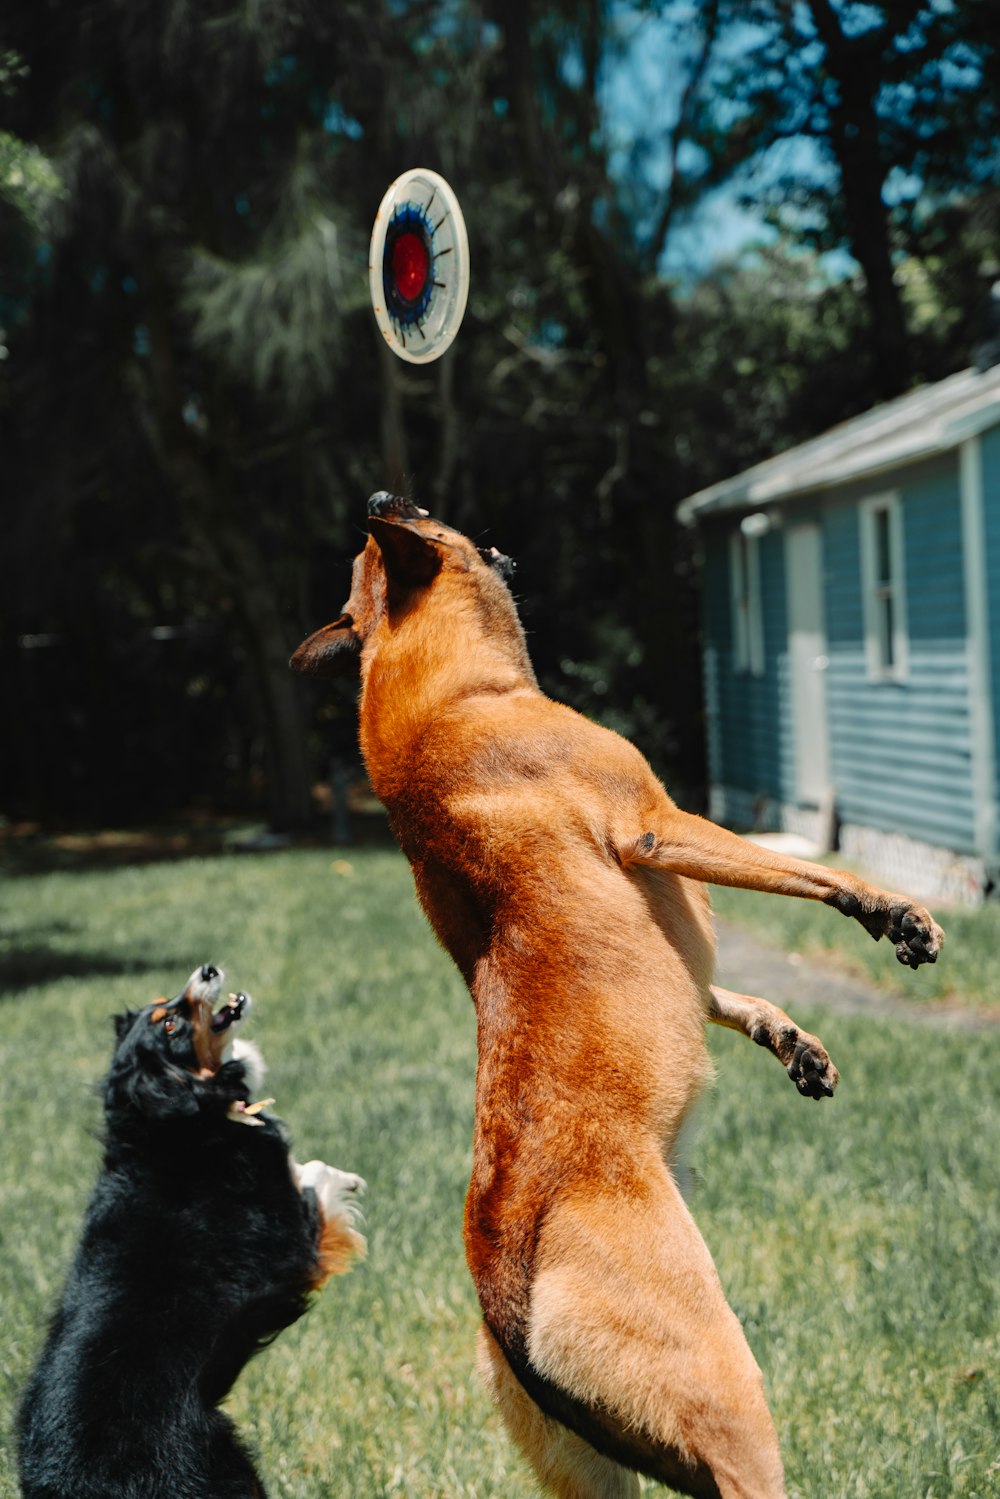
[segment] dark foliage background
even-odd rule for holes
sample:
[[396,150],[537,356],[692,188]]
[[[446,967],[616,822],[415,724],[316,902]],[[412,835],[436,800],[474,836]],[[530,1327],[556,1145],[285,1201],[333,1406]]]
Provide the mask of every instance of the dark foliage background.
[[[334,756],[354,755],[353,693],[318,691],[287,673],[289,649],[341,606],[370,491],[403,486],[443,518],[513,554],[534,656],[545,687],[638,739],[686,803],[697,806],[703,777],[693,538],[678,533],[672,514],[682,496],[902,390],[969,364],[987,326],[990,283],[1000,277],[998,151],[1000,14],[992,0],[687,1],[528,0],[269,0],[234,11],[221,0],[6,1],[0,24],[0,655],[5,725],[0,741],[0,812],[10,819],[127,823],[197,809],[264,813],[277,829],[304,827],[314,814],[310,790]],[[367,234],[386,184],[417,163],[443,171],[459,192],[469,227],[474,281],[466,323],[450,355],[424,370],[396,362],[379,341],[367,301]],[[756,251],[671,276],[671,249],[721,191],[753,211],[762,226]]]

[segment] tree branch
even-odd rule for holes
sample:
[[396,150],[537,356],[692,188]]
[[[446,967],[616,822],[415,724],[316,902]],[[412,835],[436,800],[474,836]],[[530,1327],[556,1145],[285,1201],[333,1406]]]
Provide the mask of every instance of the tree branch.
[[719,13],[719,0],[707,0],[701,49],[682,92],[677,121],[668,142],[669,179],[666,196],[657,224],[644,254],[650,268],[654,268],[661,255],[672,223],[678,200],[678,153],[690,116],[690,112],[704,76],[718,29]]

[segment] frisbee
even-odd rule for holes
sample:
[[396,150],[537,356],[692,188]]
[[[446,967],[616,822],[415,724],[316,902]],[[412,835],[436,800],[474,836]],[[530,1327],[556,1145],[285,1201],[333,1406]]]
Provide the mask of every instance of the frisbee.
[[431,169],[413,168],[396,179],[385,193],[375,219],[369,250],[369,279],[372,304],[378,326],[387,344],[400,359],[415,363],[428,363],[440,357],[453,342],[465,314],[469,284],[469,254],[467,232],[458,200],[448,183]]

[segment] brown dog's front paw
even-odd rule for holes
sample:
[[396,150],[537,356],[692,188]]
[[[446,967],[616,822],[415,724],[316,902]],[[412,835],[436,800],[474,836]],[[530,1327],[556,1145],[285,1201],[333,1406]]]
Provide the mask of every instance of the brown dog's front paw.
[[822,1044],[816,1037],[799,1031],[794,1047],[793,1054],[786,1067],[786,1071],[802,1096],[818,1099],[832,1096],[839,1080],[839,1073]]
[[860,894],[849,888],[840,888],[826,900],[847,916],[857,920],[876,941],[885,936],[895,946],[897,959],[906,966],[917,969],[922,963],[935,963],[944,940],[944,934],[926,909],[903,896],[889,895],[860,886]]
[[924,908],[902,900],[889,908],[886,935],[895,946],[897,959],[901,963],[914,969],[922,964],[935,962],[944,939],[944,933]]

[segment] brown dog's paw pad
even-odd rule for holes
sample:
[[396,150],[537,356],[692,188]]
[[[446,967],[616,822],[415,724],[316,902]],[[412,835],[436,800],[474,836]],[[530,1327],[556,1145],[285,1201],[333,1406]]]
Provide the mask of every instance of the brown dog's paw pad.
[[839,1080],[839,1073],[822,1044],[815,1037],[800,1033],[791,1059],[786,1069],[800,1094],[817,1100],[832,1096]]

